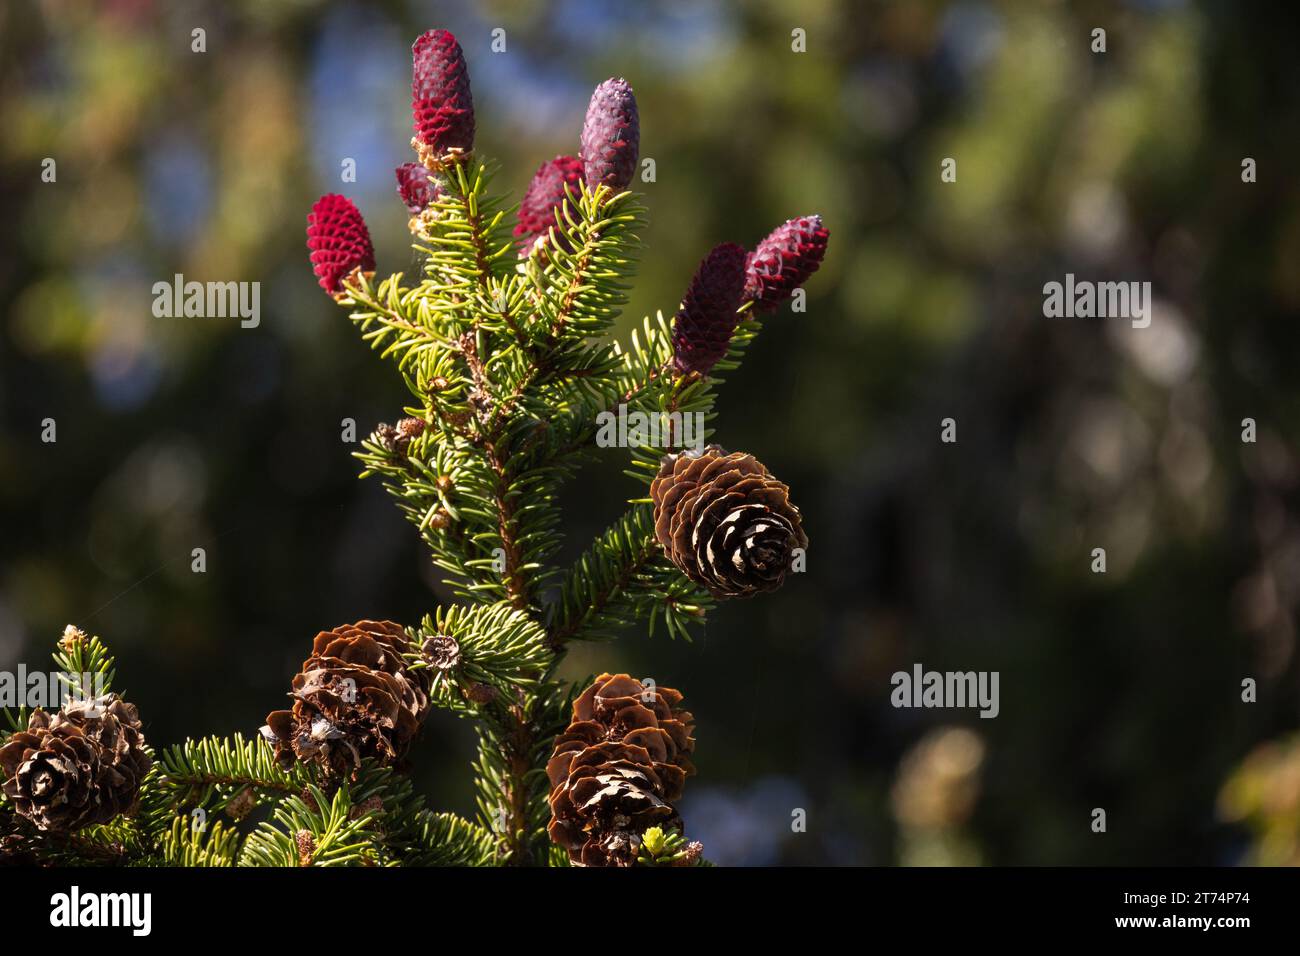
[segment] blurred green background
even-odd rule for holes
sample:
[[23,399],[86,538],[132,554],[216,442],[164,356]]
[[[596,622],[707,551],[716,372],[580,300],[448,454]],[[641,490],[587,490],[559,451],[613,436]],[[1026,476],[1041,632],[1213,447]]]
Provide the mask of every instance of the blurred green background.
[[[601,2],[13,1],[0,5],[0,304],[0,667],[41,664],[69,621],[107,638],[155,746],[209,733],[252,732],[282,697],[316,630],[368,616],[414,622],[446,595],[414,534],[375,482],[359,482],[339,423],[392,421],[406,398],[398,380],[315,285],[304,245],[305,212],[322,191],[349,194],[369,219],[381,273],[416,266],[391,169],[409,158],[409,43],[427,27],[451,28],[463,45],[474,85],[480,154],[501,160],[497,186],[519,196],[540,161],[573,151],[591,87],[610,74],[629,78],[641,103],[642,155],[656,159],[643,270],[623,327],[656,309],[672,312],[698,259],[718,241],[752,244],[786,217],[821,212],[833,238],[803,314],[776,315],[721,398],[719,441],[758,454],[793,490],[810,534],[809,571],[766,600],[722,605],[693,646],[638,636],[573,652],[567,671],[624,670],[682,689],[697,718],[699,772],[682,807],[689,831],[718,863],[1214,864],[1300,862],[1300,680],[1294,637],[1300,568],[1297,348],[1300,295],[1300,121],[1294,31],[1225,2]],[[1157,310],[1148,330],[1117,320],[1043,318],[1041,286],[1069,271],[1086,278],[1152,282]],[[891,708],[889,676],[918,662],[931,669],[1000,671],[1001,715]],[[262,323],[153,317],[151,286],[180,272],[189,280],[260,281]],[[422,784],[447,808],[471,810],[470,726],[436,713],[414,755]],[[637,493],[611,450],[565,494],[574,553]],[[958,420],[958,443],[939,443],[944,417]],[[942,158],[957,158],[957,183],[940,182]],[[190,572],[193,547],[207,549],[207,573]],[[1092,548],[1107,549],[1106,574],[1090,572]],[[1091,832],[1092,808],[1106,808],[1108,833]],[[1241,182],[1242,158],[1257,160],[1258,183]],[[57,420],[57,444],[40,442],[44,418]],[[1107,53],[1090,52],[1095,27],[1107,29]],[[1258,680],[1258,702],[1240,700],[1245,677]],[[807,832],[791,832],[792,809],[807,811]],[[1257,421],[1257,442],[1241,442],[1244,417]],[[344,159],[356,160],[357,182],[339,181]],[[793,29],[806,31],[807,53],[791,52]],[[206,53],[191,52],[194,28],[206,30]],[[491,52],[493,29],[506,30],[506,52]],[[56,160],[57,182],[41,182],[44,159]]]

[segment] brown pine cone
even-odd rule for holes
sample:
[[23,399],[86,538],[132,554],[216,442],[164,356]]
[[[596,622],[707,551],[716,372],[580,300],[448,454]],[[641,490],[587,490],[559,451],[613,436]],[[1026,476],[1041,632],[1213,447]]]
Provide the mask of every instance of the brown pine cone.
[[94,824],[106,823],[117,815],[134,810],[138,800],[140,784],[152,765],[136,708],[113,694],[94,700],[71,700],[53,715],[38,709],[31,714],[27,730],[14,733],[0,750],[0,771],[5,776],[3,790],[17,813],[42,830],[69,832]]
[[790,566],[795,548],[806,549],[808,543],[798,510],[789,500],[789,488],[773,477],[762,463],[747,453],[727,453],[714,444],[699,453],[689,452],[666,456],[651,486],[657,538],[668,559],[693,581],[708,589],[716,597],[746,597],[780,587]]
[[642,833],[651,826],[675,824],[680,818],[671,803],[681,797],[686,777],[695,771],[690,756],[694,749],[693,716],[680,707],[682,695],[671,688],[650,688],[626,674],[603,674],[574,701],[572,723],[557,737],[553,755],[547,765],[552,820],[547,830],[553,842],[567,850],[572,863],[584,866],[630,866],[635,863]]
[[270,713],[260,733],[275,746],[277,758],[286,769],[296,760],[318,762],[328,774],[347,775],[367,756],[385,765],[399,762],[407,752],[429,708],[428,681],[424,670],[408,671],[402,655],[411,649],[403,629],[395,623],[365,620],[317,634],[312,653],[292,681],[293,708]]

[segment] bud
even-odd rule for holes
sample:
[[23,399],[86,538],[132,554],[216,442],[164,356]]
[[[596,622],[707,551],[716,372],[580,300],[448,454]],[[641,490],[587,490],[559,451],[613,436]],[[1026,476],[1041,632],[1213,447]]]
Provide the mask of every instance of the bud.
[[58,640],[58,645],[62,651],[70,654],[75,648],[88,644],[88,638],[84,631],[69,623],[65,628],[62,637]]
[[583,164],[573,156],[559,156],[541,164],[529,185],[521,203],[514,235],[519,240],[521,257],[528,255],[539,240],[547,235],[549,230],[556,223],[556,210],[564,206],[574,215],[572,204],[567,199],[566,186],[576,195],[579,191],[583,176]]
[[368,230],[360,213],[352,202],[341,195],[330,194],[320,197],[313,206],[307,221],[307,243],[314,272],[322,288],[334,296],[342,292],[342,280],[355,270],[373,272],[375,265],[373,248]]
[[397,431],[392,425],[385,423],[379,423],[371,436],[371,440],[382,447],[387,451],[391,452],[396,451]]
[[383,811],[384,806],[382,798],[377,794],[369,797],[353,807],[349,814],[349,820],[355,820],[360,818],[368,813],[373,813],[377,814]]
[[257,799],[251,787],[244,787],[235,794],[228,802],[225,807],[225,813],[232,819],[238,821],[245,819],[256,807]]
[[589,104],[581,136],[581,155],[587,186],[594,191],[598,185],[605,185],[617,193],[626,189],[633,178],[639,153],[639,119],[636,101],[631,86],[623,79],[610,78],[596,87]]
[[436,180],[431,177],[426,167],[419,163],[409,162],[395,168],[398,195],[406,206],[411,216],[419,216],[427,207],[440,199],[441,189]]
[[398,441],[408,443],[423,433],[426,425],[424,420],[413,417],[407,417],[398,421],[395,428]]
[[300,867],[308,867],[313,865],[316,848],[316,844],[313,834],[304,828],[295,832],[294,838]]
[[748,259],[744,300],[753,300],[757,308],[771,309],[785,301],[819,268],[826,251],[829,235],[818,214],[789,220],[771,232],[757,247]]
[[413,46],[412,108],[415,137],[418,145],[428,149],[421,150],[423,160],[428,153],[434,160],[454,149],[468,152],[473,146],[475,124],[468,70],[460,47],[453,34],[445,30],[430,30],[418,38]]
[[738,321],[737,310],[740,305],[745,282],[746,251],[735,243],[717,245],[702,261],[689,286],[673,325],[674,370],[681,375],[692,373],[706,374],[725,356]]

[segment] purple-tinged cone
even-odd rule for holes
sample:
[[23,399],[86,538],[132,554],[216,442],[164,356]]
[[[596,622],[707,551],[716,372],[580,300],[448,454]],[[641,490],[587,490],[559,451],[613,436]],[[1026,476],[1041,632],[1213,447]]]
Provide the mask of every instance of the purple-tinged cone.
[[692,373],[707,374],[727,353],[731,338],[739,321],[737,310],[741,303],[745,280],[746,249],[736,244],[729,243],[716,246],[702,261],[689,286],[673,325],[674,369],[680,375]]
[[412,102],[413,126],[417,140],[437,158],[454,148],[469,152],[473,146],[475,122],[468,70],[460,47],[453,34],[445,30],[430,30],[418,38],[413,46]]
[[632,181],[639,153],[639,119],[636,101],[631,86],[623,79],[610,78],[596,87],[589,104],[581,136],[581,155],[587,186],[593,191],[600,185],[605,185],[616,193],[625,190]]
[[827,248],[829,233],[818,214],[789,220],[774,230],[761,241],[747,262],[744,300],[754,300],[756,308],[770,310],[787,300],[820,266]]

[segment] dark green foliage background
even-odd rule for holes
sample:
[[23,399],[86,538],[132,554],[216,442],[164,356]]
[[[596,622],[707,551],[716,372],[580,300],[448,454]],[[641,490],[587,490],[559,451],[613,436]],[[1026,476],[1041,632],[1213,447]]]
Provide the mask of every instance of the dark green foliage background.
[[[480,152],[503,163],[495,187],[521,192],[540,160],[573,151],[590,87],[612,73],[633,82],[657,182],[642,185],[650,215],[642,273],[622,328],[657,308],[671,313],[697,260],[718,241],[753,243],[785,217],[820,211],[833,235],[827,263],[808,287],[808,312],[776,316],[721,394],[720,441],[760,456],[792,488],[811,539],[808,571],[769,599],[720,606],[694,646],[636,636],[571,652],[568,674],[624,669],[683,690],[698,719],[699,770],[682,811],[716,863],[893,863],[901,854],[888,794],[902,754],[932,725],[966,722],[986,741],[982,795],[965,830],[984,863],[1225,863],[1242,859],[1247,837],[1215,816],[1221,782],[1254,744],[1296,727],[1297,475],[1296,305],[1300,302],[1297,89],[1293,33],[1222,3],[608,3],[18,2],[0,6],[0,205],[6,217],[0,271],[0,666],[40,665],[66,622],[104,635],[155,746],[202,734],[252,732],[282,696],[317,629],[369,616],[415,623],[445,594],[416,537],[375,482],[360,482],[338,423],[352,416],[360,433],[399,416],[401,384],[314,285],[302,241],[306,210],[321,191],[356,198],[374,233],[381,273],[415,266],[390,170],[408,158],[409,42],[435,24],[459,35],[474,79]],[[1092,279],[1150,279],[1163,306],[1152,327],[1041,317],[1041,285],[1070,271]],[[892,710],[889,675],[918,661],[930,668],[1001,671],[1001,716]],[[179,271],[188,278],[262,282],[262,323],[152,317],[150,287]],[[436,713],[415,756],[419,782],[441,807],[470,810],[470,727]],[[639,492],[612,450],[567,491],[571,558]],[[939,444],[939,420],[958,419],[959,443]],[[958,157],[958,183],[939,183],[942,157]],[[808,833],[789,833],[790,807],[808,810]],[[1091,548],[1107,548],[1109,573],[1089,573]],[[1259,680],[1259,703],[1239,702],[1242,677]],[[1109,833],[1089,832],[1089,811],[1108,809]],[[339,183],[339,161],[358,159],[358,183]],[[1087,50],[1094,26],[1109,31],[1105,56]],[[1242,157],[1258,160],[1259,183],[1240,182]],[[1258,444],[1239,442],[1244,416],[1259,422]],[[190,573],[191,548],[207,549],[207,574]],[[58,420],[58,444],[39,442],[44,417]],[[807,30],[808,53],[789,52],[792,28]],[[38,179],[45,156],[58,160],[57,184]],[[207,29],[207,53],[189,51],[193,27]],[[492,28],[506,28],[507,53],[490,52]]]

